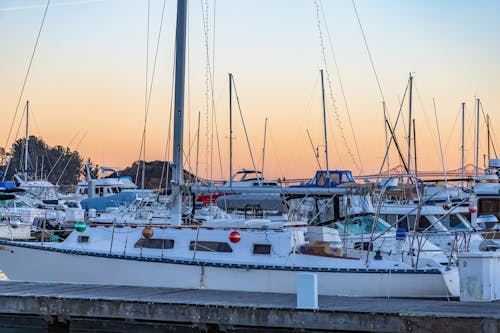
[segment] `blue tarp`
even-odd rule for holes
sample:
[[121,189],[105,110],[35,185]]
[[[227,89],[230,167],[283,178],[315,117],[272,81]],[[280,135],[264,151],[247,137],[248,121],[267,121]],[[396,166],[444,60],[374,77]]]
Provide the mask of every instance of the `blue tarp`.
[[15,186],[14,182],[10,181],[0,181],[0,188],[9,189],[14,188]]
[[136,192],[122,192],[120,193],[104,197],[89,198],[81,201],[81,207],[87,211],[90,209],[94,209],[98,212],[104,212],[108,208],[117,207],[131,204],[132,202],[136,200]]

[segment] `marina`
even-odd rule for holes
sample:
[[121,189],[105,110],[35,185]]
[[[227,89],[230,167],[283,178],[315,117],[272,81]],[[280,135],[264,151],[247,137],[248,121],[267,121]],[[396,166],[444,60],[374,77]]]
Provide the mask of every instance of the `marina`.
[[[232,48],[226,48],[223,55],[231,55],[215,67],[216,1],[204,0],[199,8],[187,0],[134,2],[78,1],[47,2],[43,6],[0,7],[14,26],[18,11],[44,9],[42,18],[5,146],[0,150],[0,333],[171,332],[500,332],[500,161],[495,146],[494,123],[482,104],[495,102],[495,94],[486,99],[475,94],[471,110],[461,101],[459,112],[444,111],[448,119],[439,121],[436,99],[431,97],[436,129],[429,122],[415,72],[409,72],[403,91],[391,89],[391,96],[398,95],[397,114],[389,109],[376,68],[355,0],[350,2],[380,94],[375,103],[357,71],[355,107],[364,143],[358,144],[327,23],[341,24],[345,33],[349,30],[337,3],[325,5],[335,14],[328,20],[321,0],[310,1],[308,11],[292,20],[289,29],[313,22],[290,52],[276,60],[268,55],[281,50],[282,31],[267,49],[266,61],[252,64],[252,73],[266,90],[248,104],[249,74],[233,76],[233,61]],[[142,102],[134,106],[132,89],[124,89],[113,99],[118,103],[108,111],[102,103],[97,114],[88,106],[82,114],[93,121],[89,129],[107,128],[93,134],[93,145],[82,156],[77,149],[87,134],[86,130],[72,150],[75,133],[67,147],[59,144],[52,147],[32,131],[41,100],[39,90],[25,90],[33,60],[43,58],[36,53],[45,22],[58,23],[77,5],[101,16],[108,9],[116,25],[126,15],[124,34],[136,51],[116,52],[109,40],[105,44],[113,50],[113,58],[104,67],[121,61],[120,74],[133,69],[131,54],[138,50],[138,17],[146,18],[144,119],[139,156],[128,168],[108,163],[117,150],[132,150],[130,130],[141,124]],[[297,46],[308,53],[312,26],[317,30],[320,55],[314,86],[295,73],[306,60],[289,61],[282,84],[271,87],[260,67],[294,58]],[[274,116],[279,116],[279,126],[270,126],[266,114],[261,149],[247,130],[247,124],[256,130],[262,101]],[[160,85],[162,102],[152,103],[169,120],[156,121],[161,134],[147,134],[153,85]],[[307,99],[284,81],[293,81],[303,93],[311,85],[311,96],[300,118],[285,104],[301,104]],[[280,12],[305,6],[305,2],[291,6],[268,4],[276,10],[272,22],[288,15]],[[75,26],[95,22],[101,35],[109,28],[88,17]],[[222,12],[234,19],[234,1],[222,5]],[[239,24],[223,26],[226,44]],[[281,88],[287,92],[278,106],[269,103]],[[147,147],[158,159],[146,162],[146,137],[155,144]],[[61,105],[55,108],[68,110],[62,119],[76,118],[77,111]],[[267,140],[272,146],[274,161],[265,163]],[[461,167],[447,175],[447,162],[457,164],[459,151]],[[170,41],[160,48],[164,20],[171,24],[163,33]],[[270,39],[276,29],[266,28],[258,39]],[[219,94],[219,71],[229,73]],[[450,133],[444,145],[441,139],[441,124]],[[262,18],[266,10],[238,15]],[[106,120],[113,108],[121,109],[119,116]],[[442,174],[423,170],[441,164]],[[384,117],[377,127],[372,108]],[[112,153],[103,151],[107,141],[114,142]],[[153,61],[152,51],[154,30],[158,29]],[[171,86],[166,88],[167,71],[171,67]],[[98,163],[94,157],[100,146],[103,154]],[[16,138],[11,137],[20,110]],[[131,122],[127,129],[120,127],[121,120]],[[192,32],[204,30],[199,41]],[[192,18],[200,9],[202,20]],[[465,96],[454,91],[453,99]],[[389,34],[398,36],[400,27]],[[170,92],[170,106],[164,103]],[[227,98],[222,109],[218,101]],[[77,100],[75,110],[84,103]]]
[[86,285],[16,282],[1,281],[0,286],[0,329],[6,326],[33,332],[49,332],[57,328],[59,332],[166,332],[287,332],[291,331],[311,332],[334,331],[388,332],[498,332],[500,328],[500,302],[484,303],[459,302],[446,300],[414,300],[391,298],[363,298],[320,296],[318,309],[297,309],[296,294],[280,294],[163,288],[133,287],[102,285]]

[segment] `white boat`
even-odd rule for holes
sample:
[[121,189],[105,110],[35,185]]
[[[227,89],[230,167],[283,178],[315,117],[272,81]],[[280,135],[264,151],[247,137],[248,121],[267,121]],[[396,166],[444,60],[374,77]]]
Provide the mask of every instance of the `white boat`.
[[[312,230],[304,225],[270,223],[260,220],[231,221],[227,220],[210,223],[203,227],[191,226],[152,227],[153,237],[148,239],[143,236],[143,228],[88,227],[84,232],[75,231],[62,243],[6,242],[0,240],[0,260],[2,269],[9,279],[16,280],[151,286],[178,288],[198,288],[263,292],[296,293],[296,273],[311,272],[317,274],[319,295],[371,296],[382,297],[458,297],[458,270],[441,268],[415,269],[408,265],[397,261],[369,258],[349,258],[333,255],[338,249],[331,249],[330,241],[338,245],[338,235],[328,228],[316,227]],[[326,245],[328,252],[307,254],[306,239],[327,239],[312,244]],[[44,265],[38,265],[43,258]],[[22,257],[23,265],[18,264]]]
[[132,182],[131,177],[125,176],[91,178],[91,163],[86,164],[87,179],[83,181],[78,182],[76,189],[73,195],[82,199],[84,198],[103,197],[113,195],[121,192],[125,190],[135,190],[139,188]]
[[470,211],[468,206],[462,206],[458,205],[452,206],[432,204],[423,205],[419,208],[419,204],[382,204],[380,211],[380,217],[395,227],[401,230],[405,233],[414,230],[419,233],[428,240],[444,250],[475,251],[479,250],[479,245],[484,239],[475,229],[470,222]]
[[10,214],[5,211],[0,210],[0,239],[19,240],[30,240],[31,238],[32,225],[29,223],[22,222],[20,215]]

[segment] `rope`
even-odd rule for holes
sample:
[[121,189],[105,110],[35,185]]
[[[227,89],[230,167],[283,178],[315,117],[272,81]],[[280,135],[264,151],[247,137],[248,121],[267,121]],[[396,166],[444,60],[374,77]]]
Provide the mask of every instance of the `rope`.
[[[149,49],[150,13],[150,0],[148,0],[148,16],[147,23],[148,21],[147,34],[146,71],[145,104],[145,114],[143,132],[141,145],[141,149],[143,164],[143,173],[145,168],[146,148],[146,130],[148,117],[150,108],[150,104],[156,70],[157,61],[159,49],[159,45],[161,37],[164,19],[165,10],[166,4],[166,0],[163,1],[163,5],[162,10],[161,17],[157,39],[152,72],[151,76],[151,80],[148,82],[149,53]],[[138,176],[139,167],[138,165],[136,176],[136,184]],[[141,155],[138,159],[141,160]],[[149,82],[149,90],[148,88],[148,84]]]
[[325,68],[326,78],[328,85],[328,90],[329,96],[333,105],[334,114],[337,125],[340,130],[341,137],[343,140],[348,153],[350,156],[354,165],[359,171],[361,170],[357,163],[355,158],[348,145],[346,136],[345,136],[342,124],[334,96],[332,86],[333,86],[331,76],[328,69],[326,58],[326,53],[324,39],[321,24],[320,10],[320,6],[317,0],[315,0],[314,3],[316,7],[317,25],[320,41],[322,56],[323,65]]
[[[219,134],[215,109],[214,83],[215,69],[215,30],[216,8],[216,3],[214,0],[214,16],[213,20],[214,28],[214,35],[212,43],[212,61],[210,58],[209,35],[209,0],[201,0],[202,12],[202,17],[204,32],[204,40],[206,63],[205,79],[206,87],[205,96],[206,94],[206,107],[205,111],[206,131],[205,135],[206,137],[206,173],[210,179],[213,179],[213,155],[214,151],[213,147],[214,141],[214,131],[215,133],[215,137],[219,161],[219,169],[221,178],[223,179],[222,162]],[[210,106],[212,111],[211,118],[211,130],[209,130],[209,112]],[[210,163],[209,160],[209,154],[210,156]],[[210,165],[210,170],[208,169]]]
[[[145,84],[144,108],[144,122],[142,135],[140,148],[137,167],[136,172],[135,182],[137,185],[138,181],[140,167],[139,162],[140,164],[141,159],[145,159],[145,142],[146,128],[147,110],[148,88],[148,83],[149,61],[149,46],[150,24],[150,0],[148,0],[147,5],[147,18],[146,41],[146,53]],[[145,167],[143,163],[143,168]]]
[[376,70],[372,55],[370,51],[362,24],[360,20],[359,14],[355,3],[355,0],[352,0],[352,3],[353,7],[356,17],[362,36],[367,53],[369,57],[370,62],[377,84],[382,100],[384,103],[386,101],[384,96],[379,77]]
[[36,40],[31,56],[28,66],[27,71],[25,75],[21,91],[18,100],[16,107],[14,116],[10,126],[5,146],[6,148],[10,138],[10,137],[15,120],[16,119],[20,104],[27,82],[32,64],[37,48],[40,36],[43,28],[47,13],[50,4],[50,0],[47,0],[47,3],[44,12],[41,24],[37,35]]
[[361,173],[365,170],[361,159],[361,155],[359,151],[358,143],[356,138],[350,113],[344,88],[341,78],[340,72],[335,53],[333,47],[332,39],[329,31],[325,14],[321,0],[319,2],[319,3],[328,39],[330,48],[334,62],[336,70],[338,76],[339,84],[343,98],[344,103],[348,117],[349,123],[354,141],[356,150],[361,168]]
[[240,104],[239,96],[236,88],[236,84],[234,78],[234,76],[232,76],[233,85],[235,93],[235,95],[239,111],[242,123],[243,128],[244,130],[247,143],[253,167],[255,171],[255,173],[257,169],[256,166],[252,152],[248,134],[242,112]]
[[[490,137],[488,138],[495,140],[490,140],[491,146],[492,144],[493,151],[495,155],[496,158],[497,156],[497,151],[496,153],[495,143],[496,139],[494,139],[494,138],[493,128],[490,126],[489,132],[490,130]],[[480,107],[482,112],[485,123],[487,123],[487,116],[485,113],[482,102],[480,99],[479,104],[480,102]]]

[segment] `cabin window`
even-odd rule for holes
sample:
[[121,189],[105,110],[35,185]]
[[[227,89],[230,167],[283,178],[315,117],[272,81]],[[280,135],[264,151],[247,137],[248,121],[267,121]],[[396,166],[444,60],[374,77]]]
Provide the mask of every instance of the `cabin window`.
[[254,244],[253,249],[253,254],[260,254],[269,255],[271,252],[271,245],[269,244]]
[[264,214],[263,213],[263,209],[261,205],[255,204],[249,204],[245,206],[245,212],[244,210],[245,215],[245,219],[262,219]]
[[83,235],[79,235],[77,239],[77,243],[88,243],[89,241],[89,236]]
[[480,216],[486,214],[492,214],[496,216],[496,217],[500,219],[500,199],[496,198],[482,198],[478,199],[478,205],[477,216]]
[[463,224],[458,215],[453,214],[444,219],[446,223],[447,221],[447,225],[444,226],[454,229],[467,229],[466,225]]
[[174,240],[172,239],[151,239],[141,238],[135,243],[134,247],[136,248],[140,248],[140,247],[144,248],[159,249],[172,249],[174,246]]
[[190,247],[189,247],[191,251],[195,251],[216,252],[232,252],[232,249],[229,244],[224,242],[206,241],[191,241],[190,243]]

